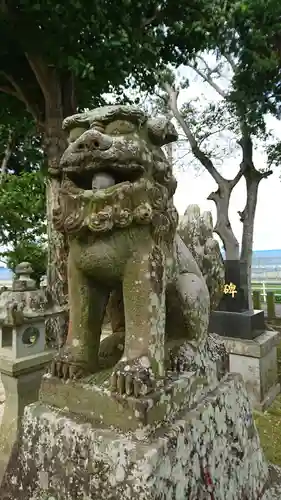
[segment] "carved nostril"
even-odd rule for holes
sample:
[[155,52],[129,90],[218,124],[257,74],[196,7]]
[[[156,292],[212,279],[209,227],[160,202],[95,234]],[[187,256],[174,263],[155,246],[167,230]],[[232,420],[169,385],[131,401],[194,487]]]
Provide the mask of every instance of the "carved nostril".
[[93,134],[89,134],[85,137],[74,146],[75,151],[80,152],[89,152],[95,150],[99,150],[101,151],[106,150],[110,148],[112,144],[112,140],[109,136],[103,135],[99,137],[97,137],[96,133],[94,137],[93,138]]

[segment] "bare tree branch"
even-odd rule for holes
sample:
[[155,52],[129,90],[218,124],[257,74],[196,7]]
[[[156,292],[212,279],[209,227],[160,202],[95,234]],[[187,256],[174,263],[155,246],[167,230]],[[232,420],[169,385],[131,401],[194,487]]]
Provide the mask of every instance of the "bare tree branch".
[[6,86],[0,86],[0,92],[2,92],[6,94],[11,95],[21,100],[22,100],[18,94],[12,87]]
[[210,76],[218,71],[221,65],[219,62],[214,68],[210,68],[210,67],[205,60],[201,55],[197,55],[196,58],[200,60],[204,65],[206,70],[207,70],[207,75]]
[[46,72],[46,68],[39,57],[32,55],[28,53],[25,53],[26,58],[38,82],[45,97],[46,99],[48,95],[48,89],[46,85],[46,80],[48,80],[48,73]]
[[34,54],[29,53],[25,53],[26,58],[35,76],[44,96],[46,101],[53,97],[55,91],[57,91],[58,81],[56,77],[56,71],[54,67],[48,66],[42,58]]
[[214,166],[212,162],[208,156],[199,148],[197,141],[190,128],[178,109],[177,102],[179,91],[174,88],[166,81],[163,85],[164,90],[167,92],[169,99],[169,106],[174,116],[183,130],[190,144],[192,152],[196,158],[197,158],[210,174],[217,183],[219,184],[224,181],[223,177],[219,173]]
[[201,138],[199,142],[198,140],[198,145],[201,146],[201,145],[205,140],[210,138],[212,136],[216,134],[221,133],[225,130],[225,127],[221,127],[223,128],[220,128],[214,131],[211,131],[205,134],[204,137]]
[[240,180],[244,174],[246,169],[246,165],[242,162],[241,162],[239,170],[235,177],[230,182],[229,180],[232,190],[235,187]]
[[207,73],[205,73],[198,68],[195,64],[196,63],[188,63],[187,65],[191,68],[206,82],[223,98],[225,99],[227,96],[227,92],[226,92],[221,88],[219,86],[213,79],[210,75],[216,70],[212,70],[207,64],[201,56],[199,56],[200,60],[203,60],[206,67]]
[[142,20],[141,24],[141,28],[143,28],[149,25],[159,17],[160,13],[162,13],[162,10],[160,5],[159,4],[155,6],[154,13],[148,18]]
[[15,97],[25,104],[27,110],[32,116],[36,122],[40,123],[40,113],[39,109],[36,104],[32,103],[26,94],[21,85],[19,85],[13,76],[1,70],[1,73],[11,85],[13,87],[0,87],[0,90],[6,93]]
[[224,56],[227,61],[231,67],[234,73],[236,72],[237,68],[237,66],[230,54],[224,54]]
[[4,176],[7,172],[8,166],[9,161],[13,151],[15,137],[15,133],[11,130],[9,132],[7,143],[1,165],[0,176],[0,184],[2,183]]

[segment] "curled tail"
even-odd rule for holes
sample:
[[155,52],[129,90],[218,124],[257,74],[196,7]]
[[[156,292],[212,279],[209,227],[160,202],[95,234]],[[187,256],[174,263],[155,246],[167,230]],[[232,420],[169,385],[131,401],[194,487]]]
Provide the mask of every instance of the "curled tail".
[[206,282],[209,291],[211,310],[216,309],[222,297],[225,277],[224,265],[218,242],[213,237],[213,222],[211,212],[206,212],[200,213],[200,207],[197,205],[189,205],[179,223],[178,232],[180,236],[191,253],[202,273]]

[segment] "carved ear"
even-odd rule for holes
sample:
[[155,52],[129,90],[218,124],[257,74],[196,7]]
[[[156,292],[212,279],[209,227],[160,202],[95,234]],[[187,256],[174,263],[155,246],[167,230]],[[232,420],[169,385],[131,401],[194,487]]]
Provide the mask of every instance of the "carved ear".
[[176,130],[174,126],[171,121],[164,118],[152,118],[147,120],[147,125],[148,135],[153,145],[162,146],[169,143],[176,141],[178,139],[178,135]]

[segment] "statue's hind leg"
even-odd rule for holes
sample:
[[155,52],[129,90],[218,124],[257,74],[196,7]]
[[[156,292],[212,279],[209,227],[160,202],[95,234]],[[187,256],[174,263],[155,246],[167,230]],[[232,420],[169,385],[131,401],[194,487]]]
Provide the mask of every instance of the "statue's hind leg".
[[[174,295],[172,302],[172,317],[169,317],[167,323],[167,349],[170,353],[170,358],[169,363],[172,369],[177,371],[188,370],[188,366],[195,354],[198,346],[207,338],[208,330],[210,303],[208,290],[204,280],[195,274],[191,273],[182,273],[176,279],[171,290]],[[176,328],[176,322],[173,318],[180,319],[178,328]],[[186,343],[186,348],[182,351],[181,346]],[[187,343],[189,345],[187,350]]]
[[67,379],[70,378],[78,378],[88,373],[93,373],[99,369],[98,359],[101,331],[102,326],[109,295],[109,290],[91,280],[77,268],[70,255],[68,266],[69,294],[70,322],[71,326],[65,346],[55,359],[52,365],[52,375]]
[[192,273],[183,273],[178,276],[176,285],[179,298],[180,298],[179,305],[181,308],[186,327],[185,334],[187,340],[192,340],[196,345],[206,338],[208,331],[210,304],[209,293],[205,281],[200,277]]

